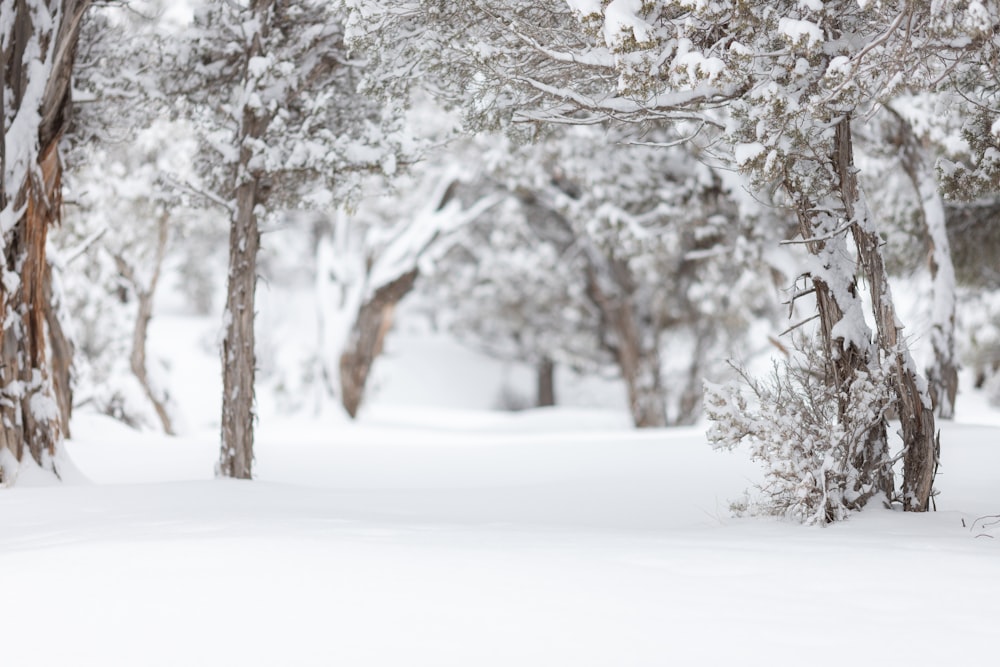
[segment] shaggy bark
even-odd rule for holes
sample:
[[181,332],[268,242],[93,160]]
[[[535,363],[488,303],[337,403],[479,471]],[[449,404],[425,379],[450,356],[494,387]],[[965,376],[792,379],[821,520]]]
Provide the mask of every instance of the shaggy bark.
[[385,338],[391,327],[396,306],[413,288],[419,273],[418,269],[413,269],[378,289],[360,308],[345,349],[339,361],[342,398],[342,404],[350,417],[355,418],[363,401],[366,386],[374,360],[381,354]]
[[[801,235],[809,252],[819,259],[821,269],[810,274],[812,289],[815,298],[820,337],[827,366],[825,370],[829,384],[837,388],[838,418],[842,424],[852,424],[849,390],[860,374],[868,374],[879,364],[878,351],[861,340],[870,337],[871,333],[864,324],[853,262],[849,260],[844,222],[852,219],[854,203],[858,197],[854,179],[850,123],[849,116],[836,125],[833,144],[830,148],[830,160],[833,173],[840,176],[834,199],[828,206],[818,206],[788,180],[784,185],[795,205]],[[887,423],[881,415],[875,423],[864,425],[865,435],[862,446],[852,453],[850,463],[858,474],[858,495],[854,505],[861,508],[873,494],[881,492],[892,498],[894,487],[891,467],[888,462]],[[843,328],[837,328],[847,315],[852,328],[861,328],[848,339]],[[841,215],[832,215],[830,208]]]
[[901,333],[902,328],[897,317],[881,252],[881,241],[870,219],[870,214],[858,188],[853,158],[852,138],[849,118],[837,125],[837,148],[834,162],[840,182],[840,190],[845,210],[857,248],[859,265],[869,284],[877,333],[878,349],[888,363],[897,399],[896,405],[901,423],[904,451],[903,502],[906,511],[928,511],[937,461],[937,443],[933,410],[924,382],[919,376]]
[[[60,219],[62,166],[58,146],[67,125],[70,105],[70,81],[80,23],[91,0],[15,0],[8,34],[2,35],[3,76],[0,97],[5,98],[0,108],[6,144],[9,132],[19,132],[10,142],[23,148],[20,154],[9,155],[6,150],[0,155],[0,209],[3,220],[3,279],[0,283],[0,311],[5,319],[0,335],[0,425],[0,483],[12,483],[18,465],[29,455],[34,462],[56,472],[54,458],[68,419],[68,408],[59,404],[47,353],[52,291],[51,276],[45,250],[48,229]],[[59,390],[64,402],[68,391],[68,365],[65,358],[58,358],[60,378],[65,365],[67,382]],[[70,347],[59,344],[53,355],[65,355]]]
[[[243,479],[252,479],[254,423],[255,338],[254,334],[255,296],[257,273],[256,263],[260,242],[256,207],[263,202],[260,174],[253,171],[251,162],[255,155],[252,145],[262,137],[269,124],[270,118],[264,109],[253,109],[248,102],[243,108],[237,140],[239,157],[236,167],[235,205],[230,226],[229,262],[222,356],[223,373],[222,442],[217,473],[222,476]],[[259,22],[260,29],[248,46],[245,56],[244,83],[250,82],[249,62],[261,54],[273,0],[255,0],[252,11]]]

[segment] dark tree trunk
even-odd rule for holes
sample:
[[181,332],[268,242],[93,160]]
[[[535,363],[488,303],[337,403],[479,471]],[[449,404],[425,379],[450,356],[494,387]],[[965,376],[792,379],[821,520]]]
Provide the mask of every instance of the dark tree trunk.
[[897,400],[896,404],[901,422],[904,452],[904,470],[903,491],[904,509],[908,511],[928,511],[937,461],[937,442],[933,410],[930,399],[910,356],[895,309],[881,251],[881,241],[866,209],[857,210],[860,199],[853,160],[853,150],[849,118],[837,125],[837,150],[835,162],[847,219],[852,220],[851,229],[858,251],[859,265],[869,284],[880,352],[888,362]]
[[551,407],[556,405],[555,386],[555,364],[550,358],[546,357],[541,360],[537,366],[537,384],[536,407]]
[[[224,319],[225,334],[222,345],[223,389],[221,448],[217,473],[221,476],[243,479],[252,479],[254,428],[255,337],[254,332],[256,274],[256,264],[260,241],[256,209],[263,201],[259,174],[251,170],[251,161],[255,154],[251,145],[263,136],[270,122],[269,111],[247,107],[242,110],[240,129],[237,136],[240,152],[235,171],[235,208],[231,217],[226,309]],[[275,0],[255,0],[252,9],[260,29],[247,46],[245,68],[253,58],[262,55],[262,40],[266,38],[270,12]],[[244,81],[251,81],[245,69]]]
[[[878,365],[877,351],[870,344],[859,348],[857,340],[848,340],[836,329],[845,317],[845,308],[853,309],[852,320],[863,320],[854,270],[846,271],[838,270],[838,265],[848,253],[844,239],[848,231],[841,225],[851,218],[857,194],[852,179],[841,177],[836,199],[852,203],[849,211],[844,203],[829,205],[838,207],[837,216],[819,207],[787,180],[784,185],[795,204],[800,233],[809,252],[818,258],[824,268],[823,272],[812,272],[810,276],[815,300],[827,380],[837,391],[840,423],[849,424],[853,421],[849,406],[849,391],[856,379]],[[851,455],[850,465],[857,471],[859,496],[855,503],[860,508],[872,495],[881,492],[892,498],[894,485],[888,453],[887,426],[885,418],[880,416],[874,423],[867,425],[862,447]],[[844,175],[843,168],[851,163],[851,137],[848,117],[837,124],[830,156],[834,175]],[[846,303],[837,302],[838,293]]]
[[[3,219],[3,279],[0,283],[0,310],[5,322],[0,334],[0,386],[6,387],[0,407],[0,453],[6,449],[18,464],[27,456],[56,473],[54,458],[68,420],[68,409],[59,402],[68,395],[68,363],[63,355],[72,353],[63,336],[52,342],[57,375],[67,381],[57,392],[53,385],[53,371],[48,358],[49,333],[63,333],[49,328],[52,292],[50,269],[45,251],[48,229],[60,219],[62,165],[57,147],[66,127],[70,104],[70,81],[80,23],[91,0],[16,0],[4,8],[14,12],[11,22],[3,22],[10,32],[0,35],[3,62],[0,110],[5,140],[15,119],[20,130],[38,132],[27,164],[16,164],[11,174],[5,149],[0,154],[0,215]],[[17,471],[0,468],[0,483],[12,482],[4,477]],[[37,59],[48,54],[50,70]],[[47,75],[45,82],[30,78]],[[42,84],[41,96],[32,95]],[[20,146],[31,137],[20,137]]]
[[340,359],[341,401],[350,417],[355,418],[363,402],[367,382],[375,359],[381,354],[386,336],[391,327],[396,305],[412,290],[419,274],[418,269],[413,269],[376,290],[373,296],[362,305]]

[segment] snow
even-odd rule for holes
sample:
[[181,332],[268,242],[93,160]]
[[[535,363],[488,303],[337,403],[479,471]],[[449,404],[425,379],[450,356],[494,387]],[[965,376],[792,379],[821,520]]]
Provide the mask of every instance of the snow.
[[[714,453],[700,428],[631,431],[623,408],[567,407],[505,414],[459,403],[463,382],[435,388],[430,367],[480,385],[498,380],[481,356],[459,356],[439,337],[393,335],[386,367],[390,381],[360,421],[262,416],[257,438],[257,479],[253,482],[214,480],[218,431],[197,419],[183,438],[141,434],[101,416],[78,413],[67,454],[80,472],[61,484],[19,485],[0,493],[0,572],[4,572],[0,618],[6,640],[3,664],[22,665],[525,665],[792,664],[808,654],[811,665],[839,665],[859,654],[868,662],[982,664],[1000,607],[1000,563],[996,530],[975,520],[999,510],[1000,416],[974,391],[959,398],[959,424],[944,424],[939,512],[912,516],[875,507],[826,529],[762,519],[732,519],[726,507],[761,475],[742,453]],[[181,407],[190,415],[217,401],[218,380],[195,320],[163,318],[153,343],[180,349]],[[407,352],[422,359],[427,379],[391,380],[405,374]],[[428,391],[456,407],[432,407]]]
[[803,43],[808,48],[812,48],[823,42],[823,34],[822,30],[816,23],[804,20],[782,17],[779,21],[778,30],[784,35],[794,44],[799,44]]

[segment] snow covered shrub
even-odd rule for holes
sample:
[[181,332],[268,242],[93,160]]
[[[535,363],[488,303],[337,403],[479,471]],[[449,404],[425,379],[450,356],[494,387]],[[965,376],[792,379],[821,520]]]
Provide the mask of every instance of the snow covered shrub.
[[705,384],[705,405],[710,424],[708,439],[717,449],[732,449],[740,445],[748,445],[753,460],[765,466],[765,481],[758,487],[759,497],[732,504],[736,514],[784,516],[809,524],[828,523],[844,519],[881,491],[879,480],[885,478],[889,461],[868,461],[866,438],[873,424],[883,419],[890,402],[889,390],[880,372],[859,373],[842,396],[838,396],[836,387],[826,380],[816,351],[776,365],[768,380],[757,380],[737,368],[742,380],[721,385]]

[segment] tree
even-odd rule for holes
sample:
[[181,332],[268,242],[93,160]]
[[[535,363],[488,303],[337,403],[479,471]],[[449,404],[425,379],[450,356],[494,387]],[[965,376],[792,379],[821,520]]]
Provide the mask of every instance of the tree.
[[397,305],[413,288],[422,271],[421,265],[433,253],[440,253],[454,231],[474,220],[497,201],[488,195],[465,207],[452,195],[462,176],[456,167],[441,169],[427,169],[407,185],[396,184],[407,191],[401,198],[382,198],[362,204],[353,216],[339,212],[329,232],[321,237],[317,249],[317,271],[320,323],[321,374],[329,396],[337,396],[349,416],[356,417],[363,400],[372,365],[381,352]]
[[[514,206],[499,207],[485,217],[490,222],[469,229],[452,262],[440,269],[444,304],[467,301],[468,305],[451,320],[487,348],[541,366],[547,358],[584,369],[613,368],[625,384],[629,409],[637,428],[692,423],[700,414],[701,380],[719,370],[712,359],[736,354],[750,322],[767,317],[758,271],[764,267],[748,226],[760,213],[740,208],[729,187],[738,187],[738,178],[725,185],[718,172],[700,163],[682,146],[664,147],[670,133],[651,128],[640,142],[627,133],[595,125],[550,132],[540,144],[484,153],[492,167],[492,187],[505,190]],[[482,146],[504,143],[483,137]]]
[[[489,0],[445,6],[433,0],[391,3],[374,0],[351,0],[359,42],[383,47],[386,67],[413,61],[427,63],[455,98],[472,99],[465,107],[473,121],[589,123],[606,118],[635,122],[667,119],[748,175],[757,190],[777,189],[798,220],[801,244],[811,256],[802,274],[809,286],[796,297],[813,296],[827,377],[834,384],[838,419],[850,422],[850,388],[862,377],[880,378],[883,365],[902,424],[904,471],[901,499],[906,510],[928,510],[937,460],[936,436],[930,398],[903,339],[881,251],[879,229],[858,186],[852,122],[895,93],[905,82],[916,88],[932,88],[942,81],[954,64],[990,50],[997,12],[995,4],[948,2],[931,5],[902,2],[802,2],[690,3],[673,0],[600,3],[589,0],[502,3]],[[845,463],[856,469],[857,507],[879,492],[892,494],[893,484],[884,417],[867,423],[865,447]],[[856,278],[859,271],[869,285],[875,332],[868,330]],[[569,11],[587,30],[574,30],[566,20]],[[411,37],[401,49],[391,45],[404,34]]]
[[356,94],[357,68],[364,63],[347,59],[343,45],[342,21],[336,9],[318,0],[294,3],[283,0],[253,0],[248,3],[212,3],[199,9],[192,31],[191,47],[182,49],[175,72],[186,76],[177,86],[185,92],[192,119],[200,125],[204,148],[200,155],[201,190],[228,212],[230,223],[230,255],[222,350],[223,386],[222,444],[218,469],[219,475],[246,479],[252,477],[255,361],[254,314],[261,217],[278,215],[282,207],[328,205],[352,186],[352,172],[395,172],[399,142],[393,134],[397,108],[385,108]]
[[[58,475],[58,460],[63,424],[48,348],[54,321],[51,311],[55,297],[46,255],[46,240],[49,228],[60,219],[62,170],[59,145],[70,118],[71,76],[81,22],[90,4],[89,0],[21,0],[0,4],[0,53],[2,57],[3,84],[0,93],[0,116],[3,120],[3,144],[0,153],[0,225],[4,260],[0,299],[5,324],[0,335],[0,373],[4,396],[0,404],[0,483],[13,484],[20,466],[29,460]],[[54,346],[55,356],[66,350]]]

